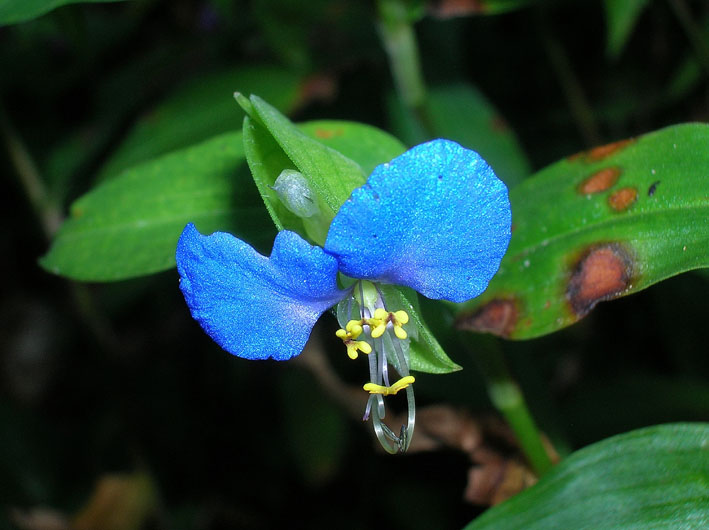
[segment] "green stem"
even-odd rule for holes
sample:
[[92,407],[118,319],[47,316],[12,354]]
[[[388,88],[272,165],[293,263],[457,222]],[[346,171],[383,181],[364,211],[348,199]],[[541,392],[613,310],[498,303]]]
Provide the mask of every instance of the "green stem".
[[425,103],[426,91],[421,69],[417,43],[412,21],[412,15],[402,0],[378,0],[377,4],[379,20],[379,30],[385,48],[388,55],[397,91],[405,104],[410,108],[416,111],[420,111]]
[[553,465],[544,445],[541,434],[528,408],[521,390],[519,386],[511,375],[498,341],[492,337],[480,343],[482,347],[473,352],[479,367],[487,382],[489,396],[494,405],[503,415],[514,432],[522,450],[533,469],[540,477],[549,471]]

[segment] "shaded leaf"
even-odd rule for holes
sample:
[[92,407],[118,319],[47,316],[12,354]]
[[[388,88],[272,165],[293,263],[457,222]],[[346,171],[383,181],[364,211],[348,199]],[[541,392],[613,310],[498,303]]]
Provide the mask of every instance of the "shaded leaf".
[[121,1],[124,0],[3,0],[0,4],[0,26],[27,21],[40,16],[58,7],[69,4],[78,3],[101,3]]
[[638,18],[648,3],[648,0],[605,0],[604,2],[607,25],[607,50],[609,55],[614,58],[619,56],[629,37]]
[[706,192],[709,179],[709,125],[689,124],[670,127],[635,139],[596,148],[553,164],[511,191],[513,230],[510,246],[498,273],[482,296],[461,306],[457,324],[459,328],[493,333],[515,339],[525,339],[547,334],[574,323],[588,313],[597,302],[631,294],[671,276],[693,269],[709,266],[709,197]]
[[273,235],[268,219],[254,190],[245,163],[241,133],[229,133],[127,170],[118,177],[102,184],[76,201],[71,208],[71,213],[56,236],[49,251],[39,262],[49,271],[78,280],[91,281],[109,281],[125,279],[168,269],[175,265],[174,253],[178,237],[187,222],[194,222],[204,234],[217,230],[228,231],[245,238],[258,248],[269,248]]
[[231,96],[237,90],[262,94],[279,110],[289,113],[299,102],[302,77],[281,68],[261,66],[256,67],[232,69],[194,79],[177,90],[139,120],[121,144],[101,170],[99,178],[115,175],[127,168],[169,152],[189,146],[226,132],[239,130],[244,114]]
[[672,424],[646,428],[610,438],[574,453],[541,479],[539,483],[506,502],[491,509],[467,526],[466,530],[546,529],[553,528],[595,529],[660,528],[703,528],[709,525],[709,505],[706,501],[709,496],[709,424]]
[[439,137],[453,140],[468,148],[475,150],[488,162],[499,178],[509,186],[517,184],[530,174],[529,164],[513,132],[502,117],[485,96],[472,86],[460,84],[430,89],[424,108],[426,124],[430,130],[430,134],[416,117],[397,100],[390,99],[390,111],[394,132],[410,146],[430,139]]

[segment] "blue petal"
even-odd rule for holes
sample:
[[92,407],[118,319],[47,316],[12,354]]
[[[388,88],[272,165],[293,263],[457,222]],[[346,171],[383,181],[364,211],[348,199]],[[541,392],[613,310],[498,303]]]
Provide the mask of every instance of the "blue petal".
[[497,270],[510,240],[511,214],[506,187],[478,154],[451,141],[438,139],[415,147],[388,163],[376,167],[365,185],[355,190],[341,208],[331,224],[325,246],[325,251],[336,257],[341,271],[351,277],[382,281],[411,287],[430,298],[461,302],[475,297],[482,293]]
[[317,319],[327,309],[338,302],[346,293],[338,289],[336,283],[337,265],[335,259],[323,252],[321,248],[312,246],[295,233],[284,230],[277,235],[270,258],[260,255],[249,245],[229,234],[220,232],[207,236],[201,235],[192,224],[188,224],[181,235],[176,252],[177,266],[181,278],[180,287],[193,316],[210,336],[226,351],[242,358],[287,360],[301,352]]

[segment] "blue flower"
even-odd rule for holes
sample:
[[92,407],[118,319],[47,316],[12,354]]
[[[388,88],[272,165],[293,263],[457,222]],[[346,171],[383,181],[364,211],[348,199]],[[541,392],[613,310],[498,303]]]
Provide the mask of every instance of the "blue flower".
[[210,336],[226,351],[243,358],[287,360],[301,352],[316,321],[323,312],[351,294],[351,290],[338,289],[337,271],[352,278],[408,286],[429,298],[463,302],[481,294],[496,271],[509,243],[511,216],[506,187],[478,154],[451,141],[438,139],[415,147],[373,171],[366,184],[352,192],[331,223],[324,248],[312,246],[294,232],[282,231],[277,235],[270,258],[262,256],[246,243],[228,234],[219,232],[204,237],[191,223],[185,228],[178,243],[176,256],[182,291],[193,316]]

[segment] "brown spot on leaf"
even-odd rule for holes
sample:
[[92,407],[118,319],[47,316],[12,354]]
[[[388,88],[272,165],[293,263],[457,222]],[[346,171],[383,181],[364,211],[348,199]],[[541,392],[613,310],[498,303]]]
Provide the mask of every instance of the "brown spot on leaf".
[[620,169],[616,167],[609,167],[598,171],[587,178],[577,187],[580,194],[589,194],[598,193],[606,190],[613,186],[617,181],[621,173]]
[[319,138],[325,139],[329,139],[334,137],[343,135],[343,129],[325,129],[319,128],[314,130],[314,134]]
[[619,190],[609,196],[608,203],[612,209],[618,212],[624,211],[626,209],[636,201],[637,197],[637,190],[631,187],[627,187]]
[[500,133],[504,133],[508,132],[510,128],[506,121],[501,115],[495,115],[491,118],[490,123],[491,129],[495,132]]
[[616,153],[631,144],[635,142],[635,139],[631,138],[596,147],[586,151],[584,151],[570,156],[566,159],[571,162],[578,160],[582,160],[588,163],[597,162],[605,159]]
[[501,299],[497,298],[488,302],[471,314],[464,314],[459,317],[456,322],[456,328],[462,330],[466,330],[478,332],[486,332],[505,337],[509,336],[514,329],[518,319],[519,313],[516,302],[511,299]]
[[609,243],[592,247],[584,253],[573,269],[571,275],[566,294],[568,300],[574,313],[579,317],[586,315],[598,302],[614,298],[622,294],[629,287],[632,274],[632,260],[628,252],[619,243]]
[[621,150],[636,140],[633,139],[627,139],[600,146],[596,147],[587,152],[586,160],[593,162],[599,161],[605,159]]

